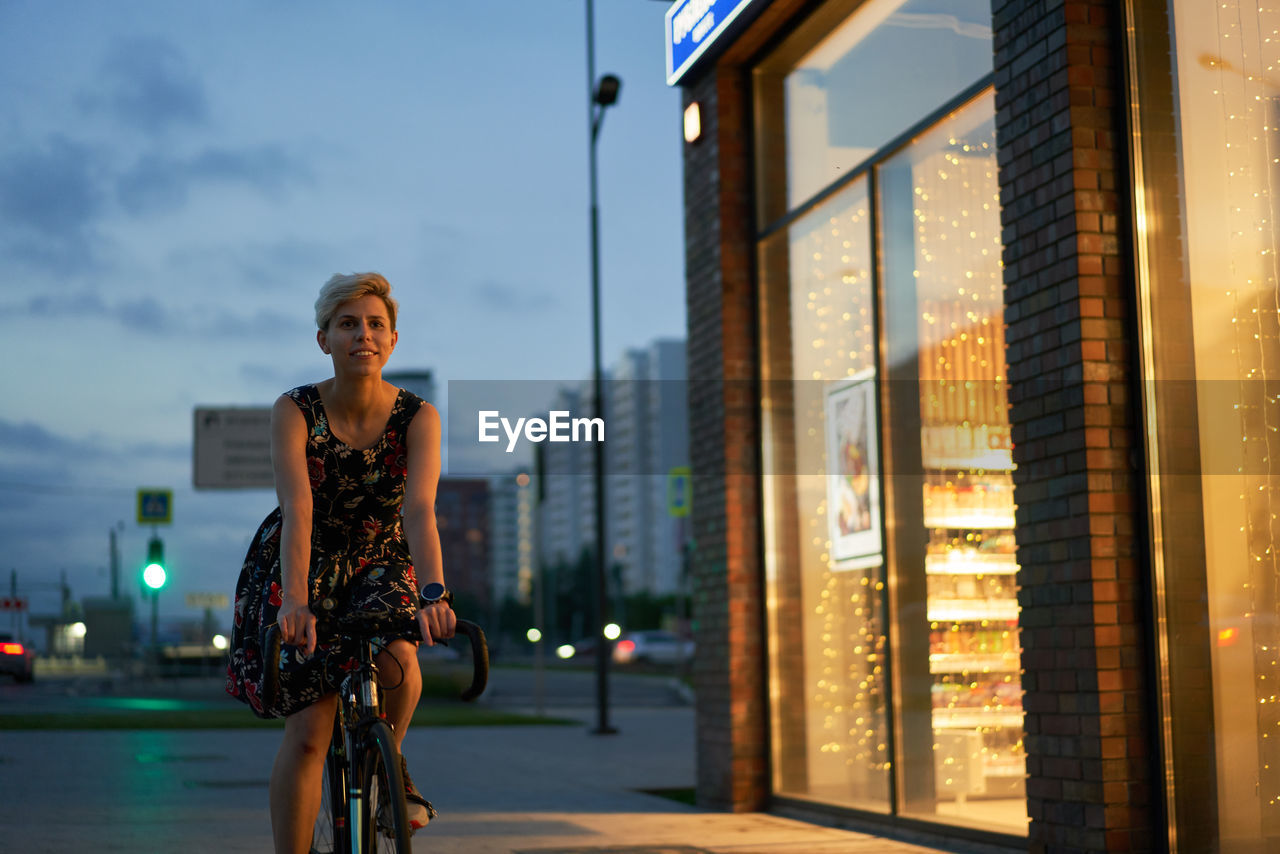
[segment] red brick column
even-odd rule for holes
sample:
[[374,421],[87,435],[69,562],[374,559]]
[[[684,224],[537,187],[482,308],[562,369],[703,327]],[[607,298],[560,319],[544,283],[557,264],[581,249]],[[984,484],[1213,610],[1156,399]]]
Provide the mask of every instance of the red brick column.
[[1123,76],[1118,5],[1101,0],[993,0],[998,135],[1012,413],[1019,552],[1031,850],[1038,852],[1148,851],[1153,849],[1152,778],[1158,736],[1150,725],[1144,656],[1146,599],[1138,556],[1142,494],[1130,460],[1138,458],[1137,405],[1131,389],[1132,281],[1127,269],[1127,175],[1124,167]]
[[760,810],[768,797],[763,589],[758,536],[760,508],[757,462],[760,437],[757,384],[756,295],[752,276],[754,245],[750,200],[747,112],[750,80],[737,70],[711,70],[685,91],[685,103],[700,102],[703,139],[685,148],[685,198],[689,397],[695,550],[691,564],[697,649],[694,677],[697,697],[698,801],[701,806],[739,811]]

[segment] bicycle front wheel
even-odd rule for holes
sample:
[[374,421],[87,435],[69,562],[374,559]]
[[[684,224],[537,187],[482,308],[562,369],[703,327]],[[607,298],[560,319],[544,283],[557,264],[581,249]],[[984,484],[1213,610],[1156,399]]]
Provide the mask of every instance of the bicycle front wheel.
[[[350,854],[350,841],[347,832],[347,773],[344,752],[331,749],[326,759],[323,775],[321,806],[314,828],[310,854]],[[342,735],[339,728],[333,737],[340,742]]]
[[411,831],[407,815],[404,785],[399,754],[396,748],[391,728],[384,720],[374,719],[363,725],[362,750],[358,762],[354,764],[360,774],[361,788],[364,794],[362,814],[360,824],[362,839],[361,851],[394,854],[411,854]]

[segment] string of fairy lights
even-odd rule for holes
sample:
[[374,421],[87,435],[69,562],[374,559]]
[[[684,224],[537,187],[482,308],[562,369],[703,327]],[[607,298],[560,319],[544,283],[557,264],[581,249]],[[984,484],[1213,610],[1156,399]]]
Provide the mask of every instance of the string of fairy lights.
[[915,270],[917,290],[925,523],[931,532],[927,562],[936,766],[935,788],[939,795],[1019,795],[1025,770],[1022,721],[1013,500],[1005,362],[998,178],[996,173],[994,127],[988,123],[982,133],[950,134],[937,150],[917,160],[913,169]]
[[[853,569],[832,565],[826,493],[819,490],[802,511],[811,555],[817,555],[816,586],[805,591],[813,599],[810,638],[816,641],[816,654],[807,656],[806,681],[811,690],[808,738],[809,752],[828,763],[826,768],[809,767],[810,784],[843,786],[854,799],[887,801],[888,739],[886,707],[889,687],[885,678],[885,632],[880,619],[884,586],[881,566]],[[870,207],[865,180],[841,192],[819,211],[793,228],[790,261],[793,375],[817,381],[799,384],[806,393],[796,403],[796,427],[809,441],[797,443],[798,471],[826,472],[821,426],[825,417],[823,386],[860,374],[876,364],[871,283]]]
[[[1258,3],[1222,2],[1217,5],[1217,55],[1201,57],[1201,64],[1209,69],[1213,98],[1221,105],[1229,221],[1226,225],[1230,269],[1221,275],[1231,307],[1231,346],[1238,381],[1234,401],[1241,427],[1240,500],[1244,511],[1240,529],[1248,556],[1248,568],[1240,595],[1248,605],[1243,616],[1251,628],[1255,706],[1258,737],[1258,789],[1268,826],[1280,820],[1280,733],[1280,640],[1276,627],[1280,620],[1280,521],[1280,479],[1276,478],[1280,456],[1280,261],[1275,222],[1280,214],[1280,151],[1274,141],[1280,125],[1280,9],[1261,7]],[[1233,628],[1219,629],[1218,647],[1228,646],[1238,635]]]
[[[1013,810],[1026,810],[1018,796],[1024,775],[1009,427],[1005,372],[999,211],[993,123],[986,122],[980,132],[922,139],[906,155],[912,163],[915,270],[923,453],[929,473],[922,498],[930,540],[927,567],[937,794],[941,800],[1008,791]],[[887,800],[888,732],[885,628],[881,624],[884,572],[881,566],[851,568],[833,560],[825,491],[798,491],[808,566],[817,566],[803,588],[812,618],[805,620],[810,794],[824,785],[855,801]],[[839,382],[875,367],[870,202],[865,182],[856,182],[790,228],[790,304],[793,376],[816,380],[812,387]],[[820,390],[795,400],[797,472],[830,472],[823,446],[824,407]],[[950,775],[957,769],[970,770],[963,781]]]

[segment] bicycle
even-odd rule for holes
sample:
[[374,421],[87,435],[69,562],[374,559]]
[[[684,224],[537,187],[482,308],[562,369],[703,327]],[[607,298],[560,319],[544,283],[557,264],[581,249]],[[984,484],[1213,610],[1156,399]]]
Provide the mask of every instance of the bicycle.
[[[384,851],[406,854],[412,850],[400,758],[390,725],[383,719],[374,644],[367,633],[337,628],[332,620],[317,620],[317,635],[356,641],[357,655],[354,666],[342,680],[334,728],[324,766],[321,807],[313,835],[311,854],[361,854]],[[482,630],[475,623],[458,619],[456,632],[470,641],[473,663],[472,683],[460,695],[463,700],[473,700],[482,693],[487,683],[488,667],[487,643]],[[268,628],[263,652],[266,678],[263,693],[267,705],[274,703],[281,648],[278,626]],[[412,639],[421,639],[413,622]]]

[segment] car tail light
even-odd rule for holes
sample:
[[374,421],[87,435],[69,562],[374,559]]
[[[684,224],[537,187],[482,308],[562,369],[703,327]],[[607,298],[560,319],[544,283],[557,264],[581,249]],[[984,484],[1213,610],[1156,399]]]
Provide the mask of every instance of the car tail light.
[[629,655],[634,652],[636,645],[634,641],[630,640],[622,640],[617,642],[617,650],[623,655]]
[[14,643],[6,642],[4,643],[0,643],[0,654],[11,655],[23,655],[25,650],[23,645],[20,643]]

